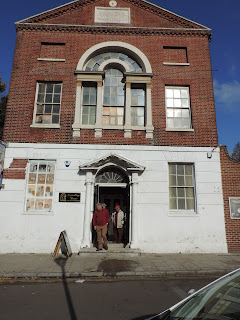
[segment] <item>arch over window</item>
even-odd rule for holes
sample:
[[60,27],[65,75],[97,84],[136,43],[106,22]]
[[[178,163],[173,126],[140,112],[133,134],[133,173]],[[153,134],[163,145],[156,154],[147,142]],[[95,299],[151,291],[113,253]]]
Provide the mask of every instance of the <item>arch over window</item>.
[[85,72],[86,71],[97,71],[102,70],[101,65],[106,63],[110,60],[113,61],[114,59],[114,63],[120,62],[121,65],[123,61],[127,65],[128,69],[129,73],[130,72],[142,73],[143,71],[141,66],[133,59],[128,55],[120,52],[104,52],[99,54],[98,54],[90,59],[86,64],[84,67]]
[[97,176],[95,180],[95,183],[115,183],[113,184],[120,183],[128,183],[129,181],[128,177],[120,170],[119,170],[116,168],[112,167],[108,167],[108,168],[101,170],[99,174]]
[[95,45],[87,50],[82,56],[79,61],[77,67],[77,71],[83,71],[86,64],[91,58],[97,55],[103,51],[108,52],[113,51],[117,52],[121,52],[132,58],[134,60],[141,66],[143,72],[148,73],[152,73],[152,69],[149,61],[145,54],[140,50],[136,47],[130,44],[124,42],[116,41],[111,41],[107,42],[103,42],[96,45]]

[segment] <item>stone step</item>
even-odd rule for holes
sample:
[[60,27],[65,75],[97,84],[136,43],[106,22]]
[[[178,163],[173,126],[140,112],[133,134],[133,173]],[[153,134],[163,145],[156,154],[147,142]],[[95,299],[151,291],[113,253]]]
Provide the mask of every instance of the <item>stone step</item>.
[[102,249],[104,250],[98,251],[96,253],[96,249],[92,244],[90,248],[81,248],[79,252],[78,251],[78,255],[93,254],[93,253],[106,254],[111,255],[111,254],[130,255],[141,255],[141,250],[139,249],[131,249],[128,244],[125,248],[124,248],[123,244],[112,243],[108,243],[108,250]]

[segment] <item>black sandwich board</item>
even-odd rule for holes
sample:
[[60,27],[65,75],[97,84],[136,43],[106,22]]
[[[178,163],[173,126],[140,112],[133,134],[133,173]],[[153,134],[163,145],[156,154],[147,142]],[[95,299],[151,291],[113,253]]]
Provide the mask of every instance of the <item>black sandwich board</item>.
[[56,257],[61,247],[61,249],[62,253],[67,255],[67,256],[69,259],[72,254],[72,253],[70,245],[66,231],[65,230],[61,232],[55,248],[54,252],[52,256],[54,258]]

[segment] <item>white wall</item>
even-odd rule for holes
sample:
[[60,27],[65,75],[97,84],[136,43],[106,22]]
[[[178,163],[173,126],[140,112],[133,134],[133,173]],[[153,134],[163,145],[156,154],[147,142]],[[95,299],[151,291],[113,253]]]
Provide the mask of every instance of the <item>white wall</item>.
[[[207,159],[207,154],[212,148],[174,147],[87,145],[26,144],[20,144],[10,143],[6,151],[5,168],[8,168],[13,158],[44,159],[56,159],[54,209],[53,214],[31,214],[24,212],[24,206],[26,182],[22,180],[4,180],[5,188],[0,191],[0,252],[23,252],[48,253],[53,252],[59,235],[62,230],[66,230],[68,235],[73,252],[78,252],[83,234],[85,195],[85,174],[78,175],[79,165],[107,155],[113,153],[117,154],[146,167],[145,171],[139,176],[137,206],[138,220],[138,247],[144,251],[151,252],[173,253],[178,252],[227,252],[224,218],[219,151],[218,149],[214,151],[211,159]],[[168,162],[190,162],[195,164],[195,171],[197,202],[197,208],[196,213],[177,212],[173,213],[169,212],[168,175]],[[58,192],[81,192],[81,203],[58,203]],[[70,167],[66,168],[64,164],[66,160],[71,161]]]

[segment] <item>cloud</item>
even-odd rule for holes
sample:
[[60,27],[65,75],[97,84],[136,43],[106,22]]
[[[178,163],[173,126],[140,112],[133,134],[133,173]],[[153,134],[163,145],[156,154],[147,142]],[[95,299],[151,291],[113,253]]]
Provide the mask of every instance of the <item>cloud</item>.
[[214,93],[215,97],[216,105],[220,105],[224,108],[232,111],[236,111],[240,109],[240,82],[236,80],[232,81],[233,82],[219,83],[218,79],[213,81],[214,89]]

